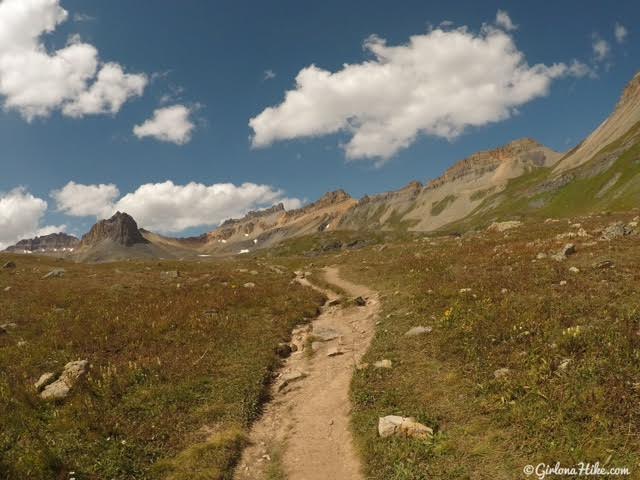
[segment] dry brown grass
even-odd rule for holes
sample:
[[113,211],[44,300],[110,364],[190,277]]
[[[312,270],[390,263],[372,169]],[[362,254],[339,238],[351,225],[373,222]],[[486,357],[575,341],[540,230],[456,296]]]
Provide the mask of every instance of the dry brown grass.
[[[242,434],[257,414],[266,391],[265,386],[278,362],[274,347],[287,338],[293,326],[315,315],[322,299],[316,292],[291,284],[291,273],[278,274],[250,260],[235,262],[132,262],[103,265],[78,265],[44,258],[0,255],[0,265],[12,258],[19,268],[0,271],[0,324],[13,323],[17,325],[0,339],[0,479],[41,479],[66,478],[72,470],[78,479],[184,478],[184,467],[199,456],[197,467],[210,473],[193,478],[227,478],[242,445]],[[59,371],[67,361],[87,358],[91,364],[90,373],[66,401],[54,403],[41,402],[31,385],[44,371]],[[67,271],[63,278],[41,279],[53,267],[64,267]],[[160,271],[180,270],[180,278],[162,279]],[[161,469],[152,472],[150,468],[160,460]],[[256,288],[243,288],[245,282],[255,282]]]

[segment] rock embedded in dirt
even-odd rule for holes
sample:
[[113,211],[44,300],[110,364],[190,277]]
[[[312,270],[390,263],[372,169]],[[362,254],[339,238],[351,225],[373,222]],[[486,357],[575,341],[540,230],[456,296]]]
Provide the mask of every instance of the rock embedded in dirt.
[[276,349],[276,351],[277,355],[281,358],[286,358],[290,356],[293,350],[289,344],[282,342],[284,343],[279,343]]
[[599,261],[592,265],[596,269],[601,269],[614,268],[615,266],[614,262],[611,260],[606,260],[602,261]]
[[256,284],[252,282],[248,282],[243,285],[244,288],[255,288]]
[[8,292],[10,291],[12,287],[10,286],[8,286],[4,288],[4,292]]
[[569,268],[569,271],[572,273],[579,273],[580,271],[577,267],[573,266]]
[[57,278],[63,277],[67,271],[63,268],[55,268],[49,272],[42,277],[42,279]]
[[354,299],[354,302],[356,305],[361,307],[366,306],[367,302],[366,301],[363,297],[359,296]]
[[335,330],[328,328],[314,328],[312,332],[314,338],[318,341],[323,342],[327,342],[339,338],[339,333]]
[[394,415],[389,415],[384,417],[379,417],[378,428],[378,433],[380,437],[385,438],[392,436],[396,436],[412,438],[427,439],[431,439],[433,436],[433,430],[429,427],[416,421],[413,417],[405,417]]
[[392,368],[392,361],[388,359],[384,359],[379,361],[374,362],[374,367],[377,368],[383,368],[388,369]]
[[281,377],[280,383],[278,387],[278,391],[282,391],[285,388],[292,383],[296,382],[301,380],[307,376],[307,374],[298,370],[293,370],[283,374]]
[[562,261],[571,255],[576,254],[576,246],[572,243],[568,243],[563,246],[559,251],[551,256],[551,258],[557,261]]
[[47,385],[40,394],[40,397],[45,400],[52,400],[63,399],[67,397],[71,390],[82,377],[86,375],[90,363],[86,360],[78,360],[66,364],[62,373],[54,382]]
[[431,326],[423,327],[425,326],[416,326],[407,331],[407,332],[403,335],[412,337],[413,336],[417,336],[432,332],[432,330],[433,330]]
[[342,355],[344,354],[344,351],[339,347],[332,347],[328,349],[327,354],[328,357],[332,357]]
[[7,262],[2,266],[2,269],[15,269],[16,267],[16,266],[15,262],[11,261]]

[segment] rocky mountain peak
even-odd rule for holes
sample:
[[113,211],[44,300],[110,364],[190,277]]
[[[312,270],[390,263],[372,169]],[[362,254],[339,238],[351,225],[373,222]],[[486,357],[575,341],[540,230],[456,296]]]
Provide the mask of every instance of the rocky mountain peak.
[[325,193],[320,199],[312,204],[317,207],[328,206],[334,204],[343,202],[351,199],[352,197],[342,189],[334,191]]
[[118,212],[109,219],[102,220],[95,224],[88,233],[83,236],[81,242],[80,246],[90,246],[105,240],[110,240],[118,244],[125,246],[130,246],[141,243],[144,244],[149,242],[142,236],[135,220],[126,213]]
[[23,239],[16,244],[6,249],[6,251],[16,253],[43,252],[56,252],[73,251],[78,244],[80,240],[74,236],[60,232],[28,239]]
[[[527,159],[532,163],[532,166],[543,166],[546,160],[546,154],[541,152],[546,147],[537,141],[531,138],[521,138],[504,145],[491,150],[477,152],[453,165],[440,177],[430,182],[426,188],[429,189],[437,188],[445,183],[457,180],[466,177],[476,177],[495,170],[503,163],[511,161],[518,158]],[[531,155],[537,152],[541,153],[538,155]]]

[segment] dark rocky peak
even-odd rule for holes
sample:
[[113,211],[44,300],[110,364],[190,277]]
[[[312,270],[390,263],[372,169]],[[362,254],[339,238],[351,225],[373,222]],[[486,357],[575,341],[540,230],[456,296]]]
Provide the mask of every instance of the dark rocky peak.
[[94,245],[104,240],[110,240],[118,244],[126,246],[131,246],[135,244],[144,244],[149,243],[143,236],[138,228],[136,221],[128,214],[122,212],[118,212],[109,219],[102,220],[95,224],[88,233],[82,237],[81,246],[89,246]]

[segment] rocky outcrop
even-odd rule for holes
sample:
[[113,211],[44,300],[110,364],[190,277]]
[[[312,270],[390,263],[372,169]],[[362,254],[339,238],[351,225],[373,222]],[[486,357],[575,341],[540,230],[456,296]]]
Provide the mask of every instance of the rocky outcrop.
[[394,415],[389,415],[384,417],[379,417],[378,428],[378,433],[380,437],[384,438],[392,436],[426,439],[431,439],[433,436],[433,430],[429,427],[416,421],[413,417],[405,417]]
[[444,184],[467,178],[479,177],[491,172],[495,172],[499,167],[507,162],[518,160],[526,167],[537,168],[548,165],[552,161],[559,159],[559,154],[548,149],[537,141],[530,138],[523,138],[492,150],[478,152],[452,166],[442,176],[429,182],[425,189],[437,189]]
[[109,240],[119,245],[126,246],[131,246],[137,244],[145,244],[150,243],[143,236],[139,229],[135,220],[129,214],[118,212],[109,219],[103,220],[95,224],[88,233],[83,236],[79,247],[89,247],[97,244],[105,240]]
[[40,390],[40,397],[45,400],[58,400],[66,398],[69,394],[71,390],[81,378],[85,376],[89,367],[89,362],[86,360],[78,360],[66,364],[63,371],[57,379],[51,383],[55,376],[53,373],[44,373],[35,384],[35,389]]
[[65,252],[73,252],[78,245],[80,240],[74,236],[63,233],[54,233],[49,235],[41,236],[30,239],[24,239],[6,249],[7,252],[16,253],[42,253]]
[[638,72],[625,88],[612,114],[590,135],[576,148],[563,158],[554,169],[555,173],[565,172],[588,162],[594,158],[604,147],[621,138],[640,121],[640,72]]

